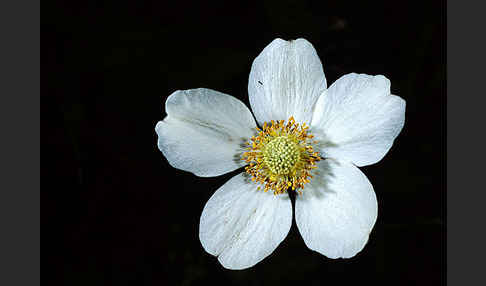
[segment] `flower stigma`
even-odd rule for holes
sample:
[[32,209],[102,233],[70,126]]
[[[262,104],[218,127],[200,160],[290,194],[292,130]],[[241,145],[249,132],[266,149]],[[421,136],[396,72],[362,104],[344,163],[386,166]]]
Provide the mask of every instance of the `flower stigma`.
[[295,122],[294,118],[290,117],[285,125],[285,120],[265,122],[262,129],[255,127],[258,133],[257,136],[252,136],[250,142],[246,143],[248,146],[242,156],[242,159],[250,165],[245,167],[246,172],[252,176],[252,180],[257,182],[264,186],[264,191],[272,190],[275,195],[285,193],[289,187],[301,194],[305,184],[309,182],[312,177],[310,171],[317,167],[316,162],[321,160],[319,153],[314,151],[312,144],[317,142],[311,140],[314,136],[308,132],[309,127],[304,123],[301,125]]

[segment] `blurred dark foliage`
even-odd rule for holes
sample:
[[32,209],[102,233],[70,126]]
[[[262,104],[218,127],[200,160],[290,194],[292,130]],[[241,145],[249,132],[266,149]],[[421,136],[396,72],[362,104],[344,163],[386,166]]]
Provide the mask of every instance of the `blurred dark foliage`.
[[[41,31],[41,259],[42,282],[49,285],[203,285],[207,282],[231,285],[345,285],[358,282],[387,282],[393,285],[445,285],[446,187],[445,183],[446,145],[446,6],[444,1],[270,1],[173,1],[169,2],[121,1],[60,1],[42,2]],[[252,268],[241,271],[227,271],[201,247],[198,236],[199,217],[204,205],[214,191],[239,171],[214,178],[202,178],[171,168],[156,146],[155,123],[165,117],[164,104],[167,95],[178,89],[206,87],[233,95],[248,105],[247,82],[252,61],[276,36],[286,39],[305,38],[313,44],[321,58],[329,85],[344,74],[352,72],[386,75],[392,81],[391,91],[407,101],[406,124],[391,150],[381,162],[362,169],[374,186],[379,202],[379,216],[367,246],[360,254],[350,260],[332,260],[307,249],[294,223],[288,236],[274,253]]]

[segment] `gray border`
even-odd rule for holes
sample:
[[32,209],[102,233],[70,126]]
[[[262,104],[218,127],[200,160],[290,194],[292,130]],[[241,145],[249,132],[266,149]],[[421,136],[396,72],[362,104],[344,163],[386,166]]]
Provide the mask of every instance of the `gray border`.
[[40,177],[39,173],[40,157],[39,141],[40,137],[39,119],[40,95],[40,0],[27,3],[23,1],[5,1],[0,5],[1,19],[0,31],[2,36],[1,77],[1,94],[4,99],[8,99],[8,103],[3,105],[4,109],[2,115],[8,114],[8,121],[5,115],[2,121],[2,161],[4,168],[2,179],[0,218],[2,244],[1,251],[0,285],[40,285],[40,194],[39,189]]
[[484,278],[484,245],[485,237],[479,234],[483,231],[485,225],[484,214],[486,200],[485,196],[484,169],[481,156],[484,151],[485,142],[480,140],[485,131],[484,117],[486,104],[482,102],[486,96],[484,86],[485,80],[484,63],[486,47],[483,43],[485,32],[484,13],[485,9],[474,5],[470,2],[458,1],[447,1],[447,8],[447,185],[447,280],[449,285],[485,285]]

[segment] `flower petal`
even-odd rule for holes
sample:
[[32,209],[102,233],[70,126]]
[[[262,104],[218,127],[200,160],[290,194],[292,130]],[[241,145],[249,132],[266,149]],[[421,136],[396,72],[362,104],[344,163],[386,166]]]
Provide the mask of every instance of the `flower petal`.
[[352,257],[362,250],[377,219],[377,200],[372,186],[364,174],[356,167],[350,163],[327,159],[318,163],[318,173],[303,191],[303,195],[296,196],[295,215],[298,228],[308,248],[318,252],[330,258],[348,258]]
[[250,104],[257,120],[261,125],[272,120],[286,120],[292,115],[299,124],[305,122],[309,124],[311,119],[313,106],[319,96],[327,87],[326,81],[321,62],[313,46],[303,38],[292,41],[285,41],[281,39],[275,39],[266,47],[254,61],[250,72],[248,89]]
[[288,195],[273,195],[273,193],[256,189],[258,185],[251,180],[243,173],[235,176],[216,191],[206,204],[201,216],[199,235],[202,245],[207,252],[218,257],[221,264],[227,269],[244,269],[254,265],[272,253],[289,232],[292,220],[292,206]]
[[313,134],[322,142],[321,150],[323,157],[330,157],[350,161],[359,166],[363,166],[373,164],[381,160],[391,147],[394,140],[398,135],[403,127],[405,118],[405,102],[402,98],[390,94],[390,81],[382,75],[374,76],[362,74],[348,74],[335,81],[326,92],[320,96],[316,104],[311,125]]
[[158,122],[155,128],[158,135],[158,147],[173,167],[194,173],[195,175],[204,177],[217,176],[237,169],[246,163],[240,159],[242,151],[241,144],[254,134],[256,124],[249,109],[239,100],[229,95],[208,89],[200,88],[173,92],[167,99],[166,106],[167,117],[162,121]]

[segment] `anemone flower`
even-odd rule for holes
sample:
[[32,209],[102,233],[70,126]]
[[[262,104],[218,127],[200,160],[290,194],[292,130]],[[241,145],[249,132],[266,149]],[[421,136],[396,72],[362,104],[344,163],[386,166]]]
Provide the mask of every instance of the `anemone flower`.
[[328,88],[321,62],[313,46],[304,39],[289,41],[274,39],[257,57],[252,64],[248,86],[249,101],[255,118],[245,104],[232,96],[205,88],[174,91],[165,102],[166,118],[156,124],[155,130],[158,135],[158,147],[172,167],[191,172],[200,177],[218,176],[243,167],[244,171],[230,179],[214,193],[204,207],[200,220],[199,237],[203,248],[217,258],[226,269],[242,269],[251,267],[272,253],[288,234],[292,223],[292,204],[288,193],[295,192],[295,218],[298,229],[307,247],[329,258],[351,258],[364,248],[377,218],[377,200],[371,183],[357,167],[373,164],[381,160],[388,151],[404,125],[406,101],[390,93],[390,81],[382,75],[348,74],[341,77]]

